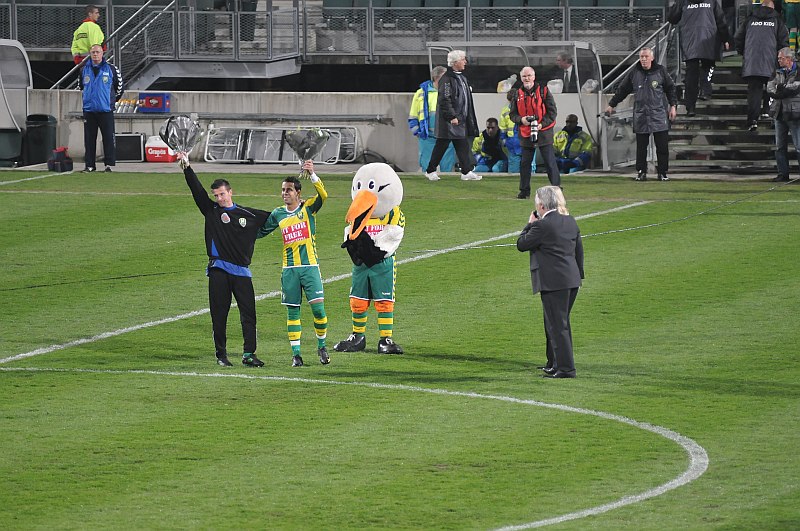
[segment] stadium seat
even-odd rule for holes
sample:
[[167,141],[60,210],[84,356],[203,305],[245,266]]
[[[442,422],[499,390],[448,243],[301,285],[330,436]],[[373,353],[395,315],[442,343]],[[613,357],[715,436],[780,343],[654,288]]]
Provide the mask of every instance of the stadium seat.
[[560,7],[560,0],[528,0],[527,7]]
[[449,8],[453,8],[458,7],[459,0],[424,0],[423,7]]
[[[389,0],[372,0],[372,8],[384,8],[389,7]],[[353,7],[362,8],[370,7],[370,0],[353,0]]]

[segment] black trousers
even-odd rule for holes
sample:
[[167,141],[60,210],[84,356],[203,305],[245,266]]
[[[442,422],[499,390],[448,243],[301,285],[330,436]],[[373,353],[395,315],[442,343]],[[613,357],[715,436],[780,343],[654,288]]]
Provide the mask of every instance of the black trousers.
[[766,77],[752,76],[746,78],[748,87],[747,106],[747,123],[750,124],[757,121],[763,109],[765,113],[768,106],[768,101],[769,97],[765,90],[765,86],[768,80]]
[[580,288],[551,291],[541,291],[545,329],[547,341],[547,366],[552,367],[564,372],[571,373],[575,372],[573,345],[571,330],[570,314]]
[[[535,150],[537,146],[528,140],[524,139],[521,142],[520,179],[519,190],[530,196],[531,190],[530,184],[531,178],[531,165]],[[538,146],[543,159],[550,184],[554,186],[561,186],[560,175],[552,144],[548,145]]]
[[458,159],[462,175],[469,173],[474,167],[473,160],[471,154],[471,142],[467,139],[455,139],[437,138],[432,152],[430,161],[425,171],[428,173],[435,172],[451,141],[452,142]]
[[[657,163],[657,172],[660,174],[666,174],[669,168],[668,131],[661,131],[652,133],[656,149]],[[649,133],[636,133],[636,167],[637,171],[647,171],[647,150],[649,143]]]
[[208,274],[209,302],[216,356],[226,355],[227,331],[227,320],[231,305],[233,295],[238,305],[243,338],[243,353],[255,353],[257,343],[255,298],[252,278],[232,275],[219,268],[208,268]]
[[84,128],[85,162],[85,168],[95,168],[96,158],[96,145],[98,128],[102,135],[104,158],[104,164],[107,166],[115,166],[115,133],[114,114],[111,112],[84,112],[84,117],[85,121]]
[[[711,84],[709,77],[715,66],[715,61],[707,59],[694,59],[686,61],[685,90],[684,100],[687,110],[695,110],[698,94],[702,88],[710,96]],[[701,80],[701,70],[703,75]]]

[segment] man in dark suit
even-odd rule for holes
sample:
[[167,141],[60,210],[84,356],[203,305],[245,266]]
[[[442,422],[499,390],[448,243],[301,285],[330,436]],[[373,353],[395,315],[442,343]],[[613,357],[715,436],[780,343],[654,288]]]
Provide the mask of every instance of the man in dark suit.
[[557,79],[561,79],[563,82],[563,86],[562,93],[578,93],[578,81],[573,59],[567,52],[562,51],[557,54],[556,59],[556,65],[558,66],[557,75]]
[[573,353],[570,314],[584,275],[583,262],[583,248],[579,229],[575,219],[569,215],[563,194],[558,186],[547,186],[537,189],[535,197],[535,208],[517,241],[518,251],[530,251],[530,267],[533,292],[541,294],[547,345],[547,365],[542,369],[546,378],[574,378],[576,374]]

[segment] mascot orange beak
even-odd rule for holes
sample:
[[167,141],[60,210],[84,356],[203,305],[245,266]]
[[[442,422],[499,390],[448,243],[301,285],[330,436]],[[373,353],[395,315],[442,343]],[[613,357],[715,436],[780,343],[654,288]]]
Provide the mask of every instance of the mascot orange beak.
[[367,221],[371,216],[377,204],[378,200],[377,195],[370,191],[366,190],[362,190],[357,193],[350,206],[346,214],[345,221],[351,225],[349,240],[355,240],[365,227]]

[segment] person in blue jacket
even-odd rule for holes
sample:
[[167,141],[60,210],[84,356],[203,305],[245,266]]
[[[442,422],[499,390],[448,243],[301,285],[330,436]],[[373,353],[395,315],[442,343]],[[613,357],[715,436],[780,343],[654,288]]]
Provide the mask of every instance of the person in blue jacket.
[[82,91],[84,123],[85,170],[81,170],[86,173],[95,171],[97,133],[99,128],[102,135],[105,172],[112,172],[111,167],[115,166],[115,139],[114,110],[116,102],[123,96],[123,81],[118,69],[104,59],[102,46],[98,45],[93,45],[90,50],[90,59],[83,68],[79,80],[79,87]]

